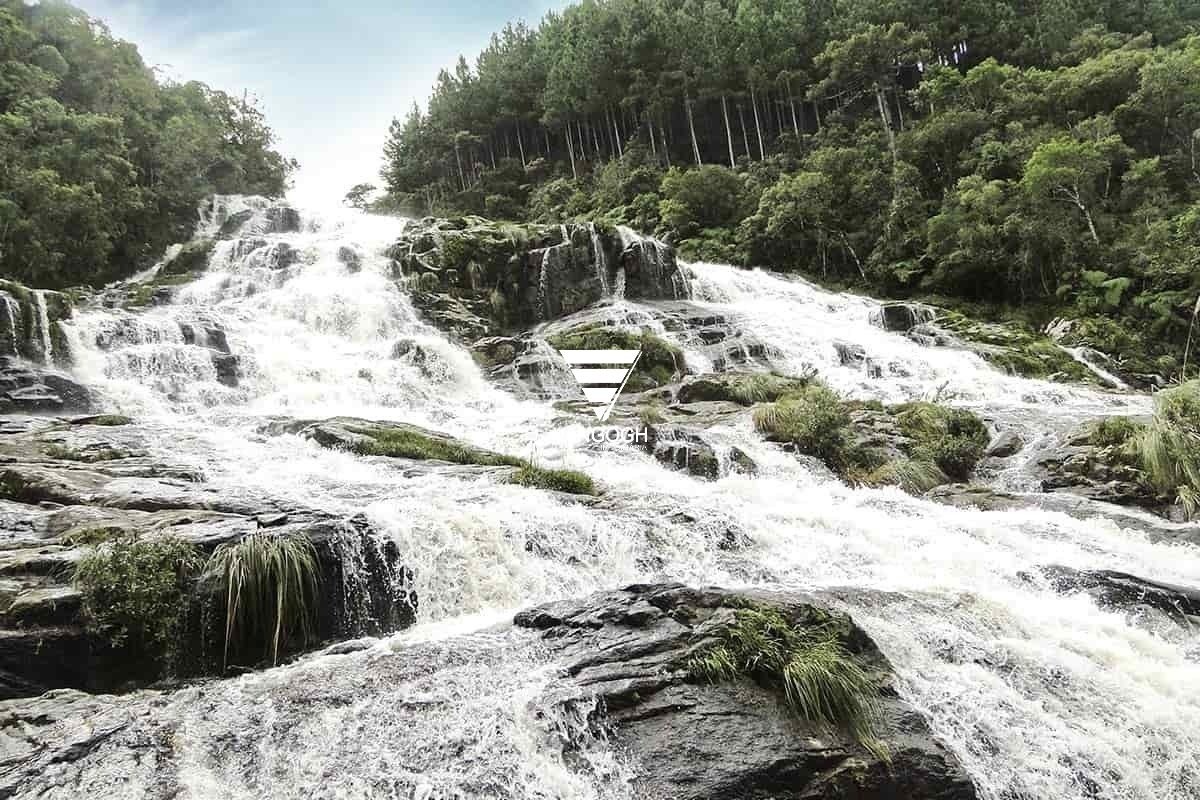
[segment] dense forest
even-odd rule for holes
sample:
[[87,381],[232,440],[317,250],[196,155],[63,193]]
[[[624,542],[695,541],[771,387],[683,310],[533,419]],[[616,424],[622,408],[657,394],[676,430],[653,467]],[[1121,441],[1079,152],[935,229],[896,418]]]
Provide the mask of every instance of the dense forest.
[[212,192],[281,195],[296,164],[273,150],[273,134],[258,108],[245,97],[236,98],[193,81],[181,84],[159,81],[132,44],[114,38],[103,24],[66,3],[0,0],[0,275],[44,287],[103,282],[129,274],[160,254],[167,244],[187,239],[196,222],[199,201]]
[[376,207],[547,220],[592,216],[673,237],[687,256],[788,270],[890,296],[923,296],[983,305],[986,314],[1005,306],[1040,325],[1060,313],[1084,320],[1088,341],[1114,353],[1154,354],[1163,374],[1175,371],[1200,287],[1200,7],[1196,0],[586,0],[531,27],[512,24],[496,35],[472,65],[464,59],[440,74],[427,107],[394,122],[386,148],[386,195]]

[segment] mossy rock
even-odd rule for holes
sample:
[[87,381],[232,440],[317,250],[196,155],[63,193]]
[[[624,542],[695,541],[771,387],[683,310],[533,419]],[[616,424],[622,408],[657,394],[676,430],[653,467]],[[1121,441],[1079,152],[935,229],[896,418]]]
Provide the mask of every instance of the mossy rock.
[[625,384],[623,393],[636,393],[660,387],[676,381],[684,374],[686,367],[683,353],[679,348],[645,329],[640,330],[610,326],[596,325],[549,336],[546,341],[557,350],[640,350],[641,352],[634,370]]
[[967,342],[982,346],[974,350],[987,361],[1005,372],[1026,377],[1066,380],[1087,383],[1097,383],[1096,375],[1053,341],[1019,322],[997,323],[976,321],[958,312],[941,310],[933,323]]
[[215,241],[207,238],[192,241],[183,245],[176,257],[167,262],[160,268],[159,276],[171,276],[200,273],[207,269],[209,258],[215,246]]
[[680,403],[712,401],[728,401],[747,406],[762,402],[774,402],[784,396],[802,391],[810,383],[809,379],[784,376],[776,373],[746,372],[730,372],[704,375],[684,383],[679,389],[677,399]]

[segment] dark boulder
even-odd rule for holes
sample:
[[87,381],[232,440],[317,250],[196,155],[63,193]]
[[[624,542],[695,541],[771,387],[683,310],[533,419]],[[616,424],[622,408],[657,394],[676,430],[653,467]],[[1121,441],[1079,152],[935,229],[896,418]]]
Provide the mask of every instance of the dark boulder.
[[870,313],[870,323],[887,331],[900,332],[907,332],[919,325],[930,322],[937,314],[933,309],[919,304],[895,302],[883,304]]
[[298,232],[301,228],[301,218],[299,212],[293,207],[281,204],[269,207],[265,213],[266,226],[263,233],[285,233]]
[[1200,617],[1200,589],[1159,582],[1112,570],[1081,570],[1065,566],[1055,565],[1041,568],[1040,572],[1048,579],[1055,590],[1064,593],[1081,591],[1090,595],[1103,607],[1132,608],[1142,606],[1153,608],[1178,618],[1189,617]]
[[[558,703],[603,731],[631,761],[639,796],[645,800],[742,800],[746,798],[806,800],[843,798],[857,800],[970,800],[978,796],[970,780],[952,754],[936,740],[924,719],[890,690],[890,666],[866,634],[845,615],[826,609],[809,597],[760,593],[737,594],[723,589],[692,589],[677,584],[636,586],[523,611],[516,616],[515,625],[541,631],[544,643],[565,665]],[[789,711],[778,692],[743,678],[715,685],[690,678],[685,663],[734,619],[734,610],[749,601],[770,605],[795,626],[832,626],[845,648],[875,676],[881,691],[882,714],[875,727],[892,756],[887,763],[842,733],[821,728]]]

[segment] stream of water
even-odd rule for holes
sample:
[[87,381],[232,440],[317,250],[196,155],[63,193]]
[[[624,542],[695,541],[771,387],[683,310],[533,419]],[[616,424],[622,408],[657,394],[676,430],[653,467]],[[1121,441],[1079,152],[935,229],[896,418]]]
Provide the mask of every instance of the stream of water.
[[[384,250],[401,232],[404,221],[340,212],[304,215],[300,233],[248,235],[218,244],[208,271],[168,304],[136,313],[95,308],[78,314],[70,332],[79,376],[102,393],[105,404],[144,423],[148,448],[164,461],[190,464],[225,491],[268,494],[334,512],[365,512],[416,570],[420,624],[362,655],[310,657],[294,665],[175,694],[158,713],[176,720],[185,758],[178,786],[185,797],[325,796],[614,798],[628,796],[622,769],[600,741],[587,751],[587,769],[569,768],[538,743],[571,720],[545,720],[532,707],[550,672],[533,643],[514,633],[470,632],[523,606],[643,580],[847,590],[836,595],[896,665],[904,697],[925,714],[990,800],[1182,800],[1200,797],[1200,636],[1171,622],[1100,609],[1085,595],[1060,595],[1028,572],[1041,565],[1116,569],[1157,580],[1200,586],[1200,550],[1156,543],[1103,517],[1083,521],[1045,510],[986,512],[954,509],[889,489],[851,489],[760,439],[746,418],[713,432],[755,459],[759,472],[707,482],[670,470],[635,448],[589,443],[587,422],[558,414],[549,403],[519,400],[489,384],[466,351],[422,321],[392,277]],[[1090,416],[1149,411],[1149,397],[1005,376],[968,351],[924,346],[868,323],[876,302],[760,271],[690,264],[692,302],[729,318],[772,348],[771,365],[792,374],[811,367],[844,395],[892,402],[929,398],[973,407],[997,429],[1015,429],[1029,443],[1057,436]],[[412,473],[401,463],[331,451],[295,437],[259,435],[264,418],[280,414],[306,418],[347,415],[412,422],[547,465],[582,469],[605,486],[606,501],[594,507],[462,471]],[[238,386],[222,385],[208,350],[186,342],[179,326],[222,329],[241,362]],[[89,765],[87,783],[137,797],[140,765],[115,757]],[[657,305],[617,299],[603,313],[653,320],[662,316]],[[860,346],[877,371],[841,362],[835,342]],[[300,684],[325,700],[289,712]],[[392,357],[401,340],[417,344],[427,358]],[[300,254],[295,264],[274,270],[281,245]],[[690,360],[703,365],[705,354],[679,335]],[[1016,472],[993,479],[1011,488],[1021,483]],[[733,534],[746,544],[738,549],[719,546]],[[411,665],[437,663],[433,674]]]

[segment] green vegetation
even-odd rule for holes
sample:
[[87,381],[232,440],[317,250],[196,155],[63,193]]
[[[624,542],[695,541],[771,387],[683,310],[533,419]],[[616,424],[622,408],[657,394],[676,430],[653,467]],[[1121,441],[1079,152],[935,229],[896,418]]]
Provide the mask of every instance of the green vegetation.
[[510,481],[523,486],[580,494],[595,494],[595,485],[590,477],[578,471],[542,468],[521,458],[478,449],[449,438],[444,438],[413,428],[382,425],[378,427],[352,426],[348,430],[365,438],[352,445],[350,449],[358,454],[422,460],[435,460],[484,466],[508,466],[517,468]]
[[734,610],[735,622],[719,632],[717,642],[700,651],[687,662],[687,670],[693,678],[715,683],[749,677],[768,687],[781,691],[789,708],[805,720],[847,733],[879,758],[888,759],[888,750],[874,735],[873,724],[878,712],[878,689],[874,681],[828,626],[801,627],[791,625],[779,610],[767,606],[752,605]]
[[795,445],[798,452],[818,458],[836,472],[844,473],[851,464],[849,427],[850,417],[840,398],[823,383],[813,381],[797,392],[785,396],[773,403],[756,408],[754,412],[754,425],[772,440],[789,442]]
[[168,244],[189,238],[200,200],[212,192],[281,195],[296,164],[273,150],[274,136],[255,104],[196,83],[160,82],[132,45],[115,38],[103,24],[64,2],[27,3],[22,0],[0,0],[0,203],[0,273],[32,285],[50,287],[82,283],[97,285],[128,275],[158,257]]
[[1141,430],[1133,434],[1131,441],[1149,483],[1162,493],[1175,498],[1191,516],[1200,508],[1200,381],[1194,380],[1161,392],[1156,397],[1154,418]]
[[175,257],[161,267],[159,274],[163,276],[193,275],[195,273],[204,271],[207,267],[209,257],[215,245],[215,241],[211,239],[202,239],[186,242]]
[[748,406],[764,402],[773,402],[786,395],[801,392],[811,381],[811,377],[791,377],[773,373],[721,373],[702,376],[687,383],[680,388],[678,399],[683,403],[702,401],[728,401]]
[[209,562],[208,571],[220,577],[223,586],[226,614],[224,660],[228,666],[230,654],[248,654],[258,647],[262,647],[261,655],[253,656],[277,664],[280,651],[292,644],[305,645],[315,637],[317,608],[320,598],[320,570],[316,552],[310,540],[298,535],[258,532],[246,536],[234,543],[223,544],[215,550]]
[[933,463],[950,478],[961,481],[966,479],[983,454],[989,441],[987,429],[979,418],[969,410],[950,408],[926,402],[916,402],[894,407],[892,411],[903,434],[912,441],[908,451],[915,460]]
[[1105,418],[1095,423],[1089,434],[1089,443],[1099,447],[1125,447],[1138,433],[1144,429],[1143,425],[1128,417],[1117,416]]
[[[755,406],[753,413],[754,425],[770,440],[792,444],[799,453],[816,457],[837,474],[851,482],[874,486],[895,485],[918,494],[950,480],[965,481],[983,454],[990,438],[984,423],[972,412],[920,401],[885,408],[877,402],[845,401],[815,377],[792,379],[776,377],[777,381],[791,381],[790,385],[772,381],[770,387],[781,391],[774,401]],[[875,422],[894,424],[890,445],[903,453],[902,459],[873,443]]]
[[350,432],[366,437],[366,441],[358,442],[350,448],[359,455],[371,455],[422,460],[437,460],[460,464],[473,464],[485,466],[522,466],[526,463],[520,459],[473,448],[452,439],[437,437],[417,429],[391,426],[381,426],[375,428],[355,427],[349,428]]
[[637,364],[622,390],[627,393],[635,393],[665,385],[679,379],[685,371],[684,355],[679,348],[645,329],[639,331],[611,326],[600,325],[553,335],[547,338],[548,343],[556,349],[614,349],[641,350]]
[[[1200,127],[1200,6],[1192,2],[1118,3],[1084,0],[1032,4],[1013,0],[959,4],[874,2],[798,3],[776,0],[601,0],[548,14],[536,29],[513,24],[498,32],[473,64],[464,59],[440,74],[427,107],[394,122],[386,150],[384,207],[555,221],[587,217],[675,237],[684,256],[799,271],[827,282],[894,297],[938,297],[985,306],[988,318],[1020,317],[1035,331],[1057,316],[1081,321],[1073,340],[1112,353],[1136,371],[1176,372],[1200,288],[1200,193],[1194,132]],[[999,366],[1026,374],[1091,379],[1046,341],[1034,338],[994,354]]]
[[199,571],[203,562],[196,549],[181,539],[171,537],[139,538],[120,536],[110,539],[98,534],[101,545],[86,555],[78,564],[73,580],[83,596],[83,609],[89,629],[116,648],[122,648],[161,668],[175,656],[180,639],[186,595],[192,579]]
[[523,486],[576,494],[591,495],[596,493],[593,480],[582,472],[563,469],[549,469],[525,463],[511,478],[511,482]]
[[123,426],[132,424],[133,420],[128,416],[120,414],[102,414],[71,420],[72,424],[81,424],[112,427]]
[[94,447],[83,450],[74,449],[66,446],[55,444],[44,445],[43,450],[48,458],[59,460],[67,460],[88,463],[116,460],[127,457],[127,453],[118,449],[106,446]]

